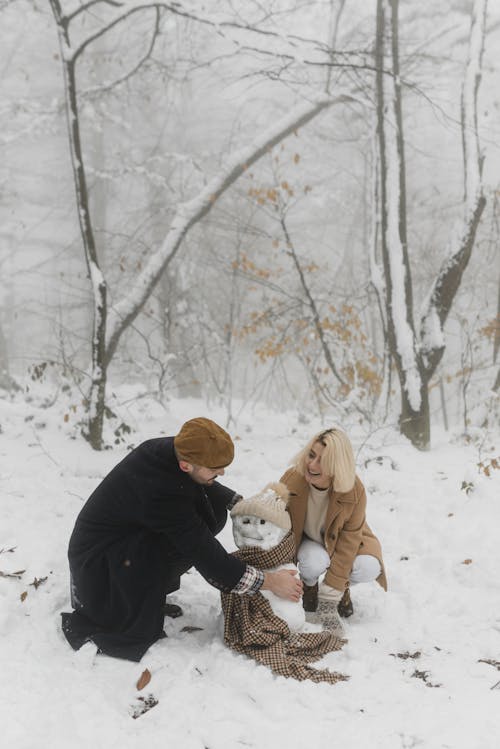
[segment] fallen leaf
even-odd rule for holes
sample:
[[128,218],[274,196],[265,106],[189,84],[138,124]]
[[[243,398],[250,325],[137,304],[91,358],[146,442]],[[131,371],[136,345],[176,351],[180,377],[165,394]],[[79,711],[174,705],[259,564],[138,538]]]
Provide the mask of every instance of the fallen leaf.
[[483,663],[485,663],[494,667],[498,670],[500,671],[500,661],[496,661],[492,659],[479,659],[478,662]]
[[48,576],[44,576],[46,577],[40,578],[35,577],[33,581],[28,585],[35,587],[35,589],[36,589],[41,585],[46,582]]
[[391,656],[399,658],[404,660],[411,659],[416,659],[420,657],[421,655],[421,651],[415,651],[413,654],[408,651],[405,652],[395,653],[390,653]]
[[472,563],[472,559],[468,558],[469,559],[466,559],[462,562],[463,564],[468,565]]
[[137,698],[141,703],[134,711],[131,718],[136,719],[158,704],[158,700],[154,696],[153,694],[149,694],[146,698],[141,696]]
[[20,578],[25,571],[26,570],[21,570],[10,573],[6,573],[0,570],[0,575],[1,577],[10,578],[15,578],[20,579]]
[[136,687],[138,691],[142,690],[151,680],[151,674],[149,670],[145,669],[137,682]]
[[27,591],[23,591],[25,592],[21,593],[20,598],[21,602],[25,602],[24,601],[29,593]]
[[442,684],[434,684],[428,681],[429,671],[421,671],[416,669],[411,675],[412,677],[422,679],[427,687],[435,688],[439,688]]

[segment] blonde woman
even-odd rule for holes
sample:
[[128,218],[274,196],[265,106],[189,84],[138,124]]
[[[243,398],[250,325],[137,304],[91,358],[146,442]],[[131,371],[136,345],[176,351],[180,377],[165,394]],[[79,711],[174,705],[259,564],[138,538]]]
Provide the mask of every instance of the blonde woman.
[[[353,613],[349,590],[349,585],[376,580],[387,591],[387,584],[380,543],[366,523],[366,494],[363,484],[356,475],[354,454],[350,440],[342,430],[333,428],[317,433],[297,455],[292,466],[281,479],[291,492],[289,507],[296,542],[298,567],[304,585],[303,604],[307,612],[317,612],[317,616],[325,628],[335,628],[339,615],[346,617]],[[318,587],[318,579],[324,574],[324,578]]]

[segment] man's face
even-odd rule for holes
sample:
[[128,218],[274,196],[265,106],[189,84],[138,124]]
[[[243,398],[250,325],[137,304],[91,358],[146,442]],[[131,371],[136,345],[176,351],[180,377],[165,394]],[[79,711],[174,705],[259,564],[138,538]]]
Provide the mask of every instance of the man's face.
[[192,480],[201,485],[209,486],[212,485],[218,476],[223,476],[225,471],[224,468],[208,468],[201,466],[197,466],[181,461],[180,464],[181,469],[185,471],[192,479]]

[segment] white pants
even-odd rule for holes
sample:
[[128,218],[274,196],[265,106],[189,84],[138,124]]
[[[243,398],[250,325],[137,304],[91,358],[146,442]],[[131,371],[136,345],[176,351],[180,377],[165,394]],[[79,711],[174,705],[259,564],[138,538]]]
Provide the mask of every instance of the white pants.
[[[304,536],[298,550],[298,565],[301,578],[306,585],[313,585],[317,582],[319,577],[329,568],[331,560],[328,553],[322,545]],[[351,584],[355,584],[374,581],[381,572],[380,562],[374,557],[370,555],[357,555],[354,560],[349,580]]]

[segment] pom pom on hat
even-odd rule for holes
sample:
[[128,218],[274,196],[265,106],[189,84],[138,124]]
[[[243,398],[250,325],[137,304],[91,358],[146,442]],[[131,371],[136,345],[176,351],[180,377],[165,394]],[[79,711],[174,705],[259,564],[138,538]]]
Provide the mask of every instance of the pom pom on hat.
[[285,530],[291,530],[291,519],[287,509],[289,495],[289,491],[285,484],[279,482],[267,484],[262,491],[252,497],[243,499],[236,503],[231,512],[231,518],[240,515],[248,515],[258,517],[268,521]]
[[194,465],[213,469],[226,467],[231,463],[234,457],[234,444],[229,434],[222,428],[210,419],[199,417],[185,422],[178,434],[174,438],[174,445],[178,458]]

